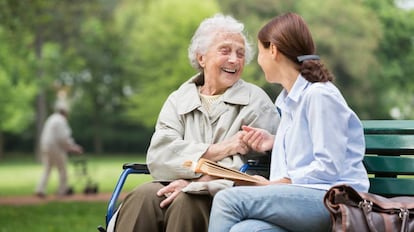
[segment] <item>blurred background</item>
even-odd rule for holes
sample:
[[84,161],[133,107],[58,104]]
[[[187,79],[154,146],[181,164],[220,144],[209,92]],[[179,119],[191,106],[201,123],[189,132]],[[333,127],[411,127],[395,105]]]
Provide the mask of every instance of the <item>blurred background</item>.
[[[335,81],[350,105],[362,119],[414,119],[414,4],[412,0],[311,0],[107,0],[0,0],[0,159],[18,153],[37,155],[37,144],[43,123],[48,115],[53,112],[53,105],[57,98],[65,99],[71,106],[69,121],[76,141],[82,145],[87,152],[95,154],[118,153],[130,154],[145,153],[160,109],[167,95],[196,72],[189,65],[187,50],[192,34],[203,19],[219,12],[232,15],[246,25],[251,41],[256,45],[256,34],[259,28],[272,17],[287,11],[297,12],[303,16],[310,26],[319,53],[326,64],[336,77]],[[267,84],[257,63],[255,59],[245,69],[243,78],[259,85],[274,99],[280,90],[279,86]]]

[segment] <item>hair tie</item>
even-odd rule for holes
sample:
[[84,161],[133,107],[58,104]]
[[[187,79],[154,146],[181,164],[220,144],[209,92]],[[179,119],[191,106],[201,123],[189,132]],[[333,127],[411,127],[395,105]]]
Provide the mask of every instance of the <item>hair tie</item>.
[[297,59],[299,63],[301,63],[306,60],[320,60],[320,57],[317,55],[301,55],[303,56],[298,56]]

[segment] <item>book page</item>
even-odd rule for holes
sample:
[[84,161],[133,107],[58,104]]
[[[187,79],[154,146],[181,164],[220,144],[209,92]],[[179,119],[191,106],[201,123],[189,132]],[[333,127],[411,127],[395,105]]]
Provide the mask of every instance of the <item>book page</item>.
[[194,166],[191,161],[185,162],[184,166],[189,167],[191,167],[195,172],[199,173],[203,173],[209,175],[218,177],[231,180],[238,180],[257,183],[262,181],[252,176],[234,169],[228,168],[217,163],[203,158],[201,158],[198,162],[194,168]]

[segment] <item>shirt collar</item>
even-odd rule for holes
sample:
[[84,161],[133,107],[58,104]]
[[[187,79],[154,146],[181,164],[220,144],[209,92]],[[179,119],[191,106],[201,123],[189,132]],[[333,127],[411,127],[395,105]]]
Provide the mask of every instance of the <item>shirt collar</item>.
[[305,79],[300,73],[294,84],[290,92],[288,93],[284,88],[277,98],[275,103],[276,107],[284,111],[290,112],[289,108],[290,109],[299,101],[305,90],[311,83]]
[[[201,103],[197,87],[194,80],[201,77],[199,73],[191,78],[181,86],[177,91],[178,100],[177,103],[177,109],[179,114],[185,114],[192,111],[197,108],[201,106]],[[248,105],[250,97],[250,93],[246,87],[247,83],[240,79],[233,86],[226,90],[222,97],[223,101],[230,104],[243,105]]]

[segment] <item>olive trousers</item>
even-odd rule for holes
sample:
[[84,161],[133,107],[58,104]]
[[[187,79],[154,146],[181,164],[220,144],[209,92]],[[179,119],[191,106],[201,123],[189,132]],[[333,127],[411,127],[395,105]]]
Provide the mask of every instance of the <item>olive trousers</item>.
[[156,195],[156,192],[165,186],[158,182],[151,182],[139,186],[126,196],[120,209],[115,226],[115,231],[120,232],[190,232],[208,232],[209,216],[212,203],[212,196],[206,195],[189,194],[181,192],[168,207],[160,208],[160,202],[166,198],[164,196],[160,197]]

